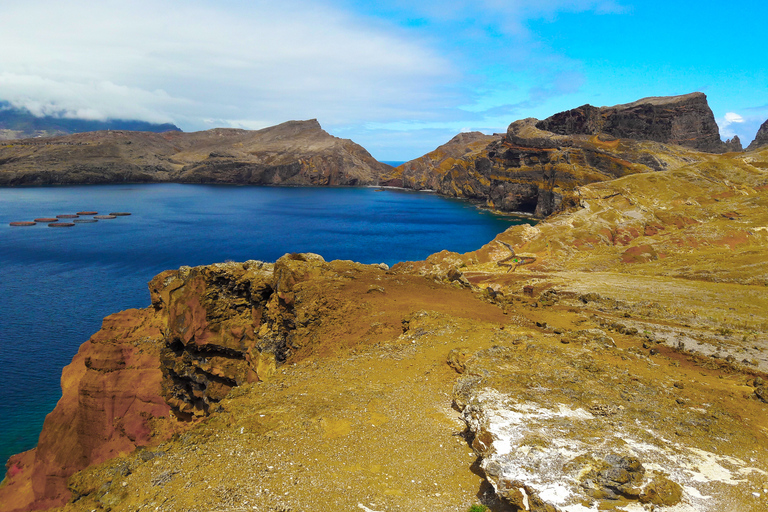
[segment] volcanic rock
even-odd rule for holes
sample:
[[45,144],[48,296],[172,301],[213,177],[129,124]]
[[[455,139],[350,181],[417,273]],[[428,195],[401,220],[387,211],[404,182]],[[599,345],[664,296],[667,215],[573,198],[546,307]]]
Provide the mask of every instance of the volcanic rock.
[[62,396],[53,412],[47,416],[36,448],[13,457],[8,461],[9,475],[4,486],[0,487],[0,509],[6,511],[43,509],[61,505],[68,500],[67,478],[77,471],[169,436],[176,427],[168,406],[161,397],[162,374],[159,367],[159,354],[162,347],[161,327],[151,309],[123,311],[104,318],[102,329],[81,346],[78,353],[62,373]]
[[729,139],[724,142],[725,148],[725,152],[739,152],[743,151],[742,144],[737,134],[731,139]]
[[[63,398],[48,418],[37,449],[12,457],[0,495],[1,512],[63,505],[68,512],[99,510],[325,510],[333,508],[465,510],[479,499],[497,511],[509,506],[530,510],[655,509],[764,511],[768,506],[766,393],[768,302],[768,150],[746,154],[707,155],[686,165],[577,187],[576,204],[536,225],[514,226],[480,249],[463,255],[442,251],[421,262],[402,262],[390,268],[323,259],[315,254],[289,254],[272,264],[252,261],[179,269],[162,273],[150,283],[152,307],[109,316],[63,373]],[[515,126],[504,143],[531,151],[556,142],[568,152],[595,137],[550,135],[525,121]],[[512,272],[498,264],[509,257],[510,247],[520,256],[536,259]]]
[[434,190],[444,195],[477,201],[492,209],[530,213],[538,217],[544,217],[579,203],[576,190],[579,186],[632,174],[674,169],[710,158],[705,152],[741,151],[741,144],[737,137],[725,143],[720,140],[719,132],[704,94],[693,93],[683,96],[646,98],[629,104],[598,108],[588,105],[557,114],[542,121],[531,118],[512,122],[505,135],[484,136],[479,133],[461,134],[429,154],[404,164],[382,177],[382,183],[420,190]]
[[466,144],[459,135],[446,145],[418,159],[404,164],[382,178],[383,182],[392,183],[419,190],[431,189],[448,196],[465,198],[479,202],[492,209],[531,213],[538,217],[544,217],[578,203],[576,189],[582,185],[612,179],[630,174],[672,169],[706,159],[706,155],[678,146],[668,146],[656,142],[619,139],[604,135],[561,135],[540,129],[537,120],[532,118],[514,122],[509,127],[505,136],[474,136],[473,142]]
[[752,151],[768,145],[768,120],[766,120],[761,126],[758,131],[754,140],[750,144],[747,148],[747,151]]
[[[474,449],[481,458],[480,467],[500,498],[521,510],[548,512],[564,510],[598,510],[649,503],[662,506],[674,506],[684,500],[693,511],[712,505],[695,488],[704,485],[727,503],[725,496],[740,492],[734,475],[763,471],[746,458],[727,458],[731,470],[718,474],[705,469],[707,464],[725,464],[727,459],[705,442],[699,444],[695,439],[712,435],[708,427],[691,425],[684,444],[669,442],[662,426],[652,418],[664,418],[665,425],[688,419],[691,413],[675,407],[671,397],[654,395],[652,381],[597,363],[594,351],[531,341],[527,345],[515,347],[494,347],[477,353],[466,361],[463,375],[454,388],[454,400],[468,425]],[[592,414],[596,404],[621,404],[610,413]],[[565,366],[552,362],[570,360]]]
[[446,186],[450,186],[453,175],[467,171],[456,167],[461,167],[463,162],[471,162],[490,142],[501,139],[501,135],[486,135],[480,132],[464,132],[453,137],[450,141],[431,152],[419,158],[410,161],[398,167],[395,172],[382,176],[381,185],[394,186],[418,190],[435,190],[447,195]]
[[631,103],[607,107],[595,107],[588,104],[575,109],[559,113],[537,123],[537,128],[563,135],[596,135],[602,133],[616,138],[654,141],[669,144],[675,144],[706,152],[721,153],[728,149],[720,138],[719,130],[704,93],[696,92],[679,96],[644,98]]

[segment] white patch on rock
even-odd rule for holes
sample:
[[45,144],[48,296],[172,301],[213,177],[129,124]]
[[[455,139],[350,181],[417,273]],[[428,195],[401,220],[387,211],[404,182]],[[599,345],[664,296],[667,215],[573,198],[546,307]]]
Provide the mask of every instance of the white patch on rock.
[[[482,466],[490,482],[497,489],[511,482],[521,482],[536,493],[540,498],[566,512],[584,512],[596,510],[600,500],[596,500],[593,508],[585,507],[581,481],[590,469],[568,464],[578,457],[601,459],[607,456],[628,455],[638,458],[645,468],[646,480],[655,472],[666,475],[683,488],[682,502],[663,510],[670,512],[698,512],[723,509],[713,485],[737,485],[748,481],[740,478],[755,472],[766,475],[765,471],[749,466],[738,458],[721,455],[666,440],[643,421],[620,428],[607,429],[602,418],[597,418],[582,408],[574,408],[565,404],[549,404],[545,407],[535,402],[519,402],[493,389],[485,388],[476,393],[462,413],[471,430],[480,436],[476,439],[483,458]],[[640,503],[631,503],[617,508],[629,512],[646,512]],[[524,505],[529,509],[529,496],[517,483],[514,487],[523,493]]]

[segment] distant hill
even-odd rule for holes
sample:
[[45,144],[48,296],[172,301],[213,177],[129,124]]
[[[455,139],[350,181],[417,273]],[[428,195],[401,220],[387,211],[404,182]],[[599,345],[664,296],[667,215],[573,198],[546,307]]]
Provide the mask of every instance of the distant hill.
[[62,118],[50,116],[36,117],[27,109],[13,107],[10,103],[0,100],[0,140],[7,140],[38,137],[51,137],[85,132],[111,130],[145,131],[159,133],[171,131],[182,131],[172,123],[156,124],[143,121],[129,120],[112,120],[102,121],[68,118]]
[[0,186],[134,182],[216,183],[301,186],[376,185],[380,175],[394,171],[391,166],[376,161],[365,149],[351,141],[330,136],[315,119],[306,121],[291,121],[257,131],[221,128],[200,132],[180,132],[154,133],[120,130],[98,131],[47,138],[32,138],[10,141],[0,145]]

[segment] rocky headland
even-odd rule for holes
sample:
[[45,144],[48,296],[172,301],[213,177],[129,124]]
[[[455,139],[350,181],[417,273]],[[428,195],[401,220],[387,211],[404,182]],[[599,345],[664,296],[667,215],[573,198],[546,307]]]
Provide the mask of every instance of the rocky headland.
[[[5,512],[55,508],[63,511],[358,510],[464,510],[480,501],[494,511],[577,512],[597,510],[701,512],[726,510],[761,511],[768,508],[768,266],[768,150],[683,159],[688,150],[671,147],[671,153],[655,154],[656,160],[676,162],[666,170],[636,173],[577,187],[567,208],[534,226],[514,226],[477,251],[464,254],[441,252],[421,262],[402,262],[393,267],[333,261],[311,254],[287,254],[274,263],[248,261],[166,271],[150,281],[151,306],[110,315],[62,373],[62,399],[46,420],[37,449],[12,457],[0,493],[0,510]],[[503,140],[525,136],[531,149],[540,132],[532,121],[522,121]],[[473,134],[456,145],[467,155],[480,137]]]
[[104,131],[83,133],[59,137],[12,140],[0,146],[0,186],[24,186],[61,184],[136,183],[166,182],[271,185],[375,185],[381,173],[389,171],[391,167],[377,161],[362,147],[349,140],[333,137],[322,129],[316,120],[287,122],[276,126],[255,131],[221,128],[194,133],[171,132],[159,133],[124,131]]
[[715,153],[725,153],[728,147],[721,139],[714,115],[709,107],[705,94],[697,92],[679,96],[644,98],[631,103],[607,107],[597,107],[587,104],[572,110],[559,113],[537,123],[536,128],[562,135],[596,135],[602,133],[617,138],[639,140],[647,140],[683,146],[700,151]]
[[645,98],[632,103],[610,107],[595,107],[588,105],[556,114],[544,120],[526,119],[511,123],[505,135],[462,134],[434,151],[400,166],[382,178],[382,183],[418,190],[431,189],[448,196],[465,198],[502,211],[527,212],[541,218],[579,203],[576,191],[582,185],[618,178],[630,174],[674,170],[693,163],[712,160],[719,153],[743,151],[738,137],[726,142],[721,141],[715,118],[703,93],[692,93],[680,96]]

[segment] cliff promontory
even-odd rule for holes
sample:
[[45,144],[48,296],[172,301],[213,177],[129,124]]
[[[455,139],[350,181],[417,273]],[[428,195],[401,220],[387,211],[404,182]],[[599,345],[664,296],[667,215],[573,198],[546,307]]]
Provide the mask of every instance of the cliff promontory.
[[541,218],[578,203],[576,191],[579,186],[633,174],[670,170],[713,158],[712,153],[742,150],[738,138],[723,143],[704,93],[693,93],[681,96],[646,98],[629,104],[598,108],[588,105],[560,113],[541,121],[532,118],[513,122],[505,135],[462,134],[435,151],[400,166],[382,178],[382,183],[397,185],[418,190],[431,189],[448,196],[467,198],[498,210],[527,212]]
[[684,146],[696,150],[714,153],[724,153],[727,148],[721,139],[714,115],[708,105],[705,93],[695,92],[681,96],[653,97],[644,98],[631,103],[607,107],[597,107],[587,104],[577,108],[556,114],[537,123],[537,128],[562,135],[596,135],[602,133],[616,138],[653,141]]
[[158,133],[119,131],[92,132],[52,138],[13,140],[0,145],[0,186],[136,182],[216,183],[265,185],[376,185],[379,175],[392,168],[377,161],[362,147],[349,140],[333,137],[322,129],[316,120],[293,121],[256,131],[217,128],[209,131],[189,133],[175,132]]

